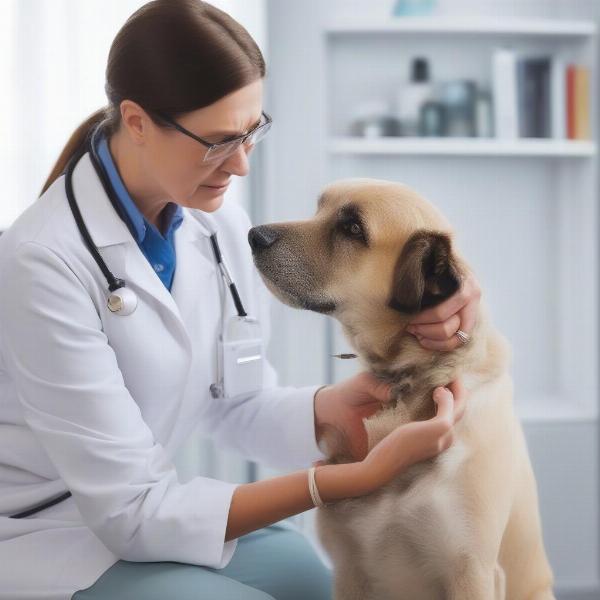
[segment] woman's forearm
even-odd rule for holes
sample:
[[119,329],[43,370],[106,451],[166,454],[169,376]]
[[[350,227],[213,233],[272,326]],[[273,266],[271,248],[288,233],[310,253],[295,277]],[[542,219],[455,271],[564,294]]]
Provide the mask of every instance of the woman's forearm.
[[[314,507],[309,491],[308,482],[308,468],[285,475],[241,485],[234,490],[230,507],[225,542]],[[360,496],[367,492],[363,474],[362,463],[353,463],[325,465],[317,467],[315,478],[320,497],[325,504],[346,498]]]

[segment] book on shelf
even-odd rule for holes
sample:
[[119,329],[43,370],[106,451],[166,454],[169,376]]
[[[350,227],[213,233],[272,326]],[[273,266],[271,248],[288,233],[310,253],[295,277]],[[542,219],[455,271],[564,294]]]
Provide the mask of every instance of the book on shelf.
[[558,139],[563,139],[567,138],[567,120],[566,97],[566,66],[565,62],[561,57],[555,56],[551,61],[551,103],[552,137]]
[[590,125],[589,102],[589,72],[587,68],[571,64],[567,68],[567,135],[568,139],[582,140],[580,139],[590,139],[591,135]]
[[532,138],[544,138],[586,140],[591,138],[590,119],[589,109],[590,105],[589,69],[583,65],[568,64],[559,56],[548,55],[540,56],[521,56],[512,49],[500,48],[494,52],[492,60],[492,80],[495,108],[494,113],[496,136],[501,139]]
[[518,137],[518,105],[516,81],[516,56],[514,52],[508,49],[499,49],[494,52],[492,60],[492,81],[494,108],[494,121],[496,137],[502,139],[512,139]]
[[551,75],[551,60],[548,56],[539,58],[526,58],[518,59],[516,65],[518,107],[519,125],[518,123],[519,136],[525,138],[548,138],[552,136],[552,111],[551,85],[550,81]]

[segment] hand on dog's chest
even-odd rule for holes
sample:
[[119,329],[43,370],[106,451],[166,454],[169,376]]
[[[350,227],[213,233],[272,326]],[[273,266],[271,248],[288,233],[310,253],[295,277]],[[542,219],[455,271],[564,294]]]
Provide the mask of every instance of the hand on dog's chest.
[[397,428],[410,422],[427,420],[435,416],[436,409],[434,401],[430,398],[420,397],[418,398],[413,396],[408,398],[397,398],[391,401],[389,405],[363,421],[367,434],[369,451],[386,436]]

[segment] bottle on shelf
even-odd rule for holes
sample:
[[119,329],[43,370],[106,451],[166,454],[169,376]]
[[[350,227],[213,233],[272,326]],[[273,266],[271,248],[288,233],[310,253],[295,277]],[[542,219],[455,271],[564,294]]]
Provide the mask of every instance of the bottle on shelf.
[[492,138],[494,135],[494,131],[493,127],[494,123],[492,100],[490,90],[478,89],[476,100],[476,133],[477,137]]
[[439,96],[445,107],[446,121],[446,128],[445,135],[449,137],[474,137],[476,134],[476,108],[477,86],[475,81],[464,79],[457,79],[444,82],[440,85],[439,92]]
[[365,101],[356,106],[352,114],[350,126],[350,134],[356,136],[371,138],[376,138],[390,136],[397,136],[399,133],[399,124],[396,118],[391,113],[388,102],[383,99],[372,99],[374,100]]
[[396,98],[396,116],[400,123],[401,136],[418,136],[419,132],[420,114],[422,105],[431,98],[433,91],[433,87],[430,78],[430,71],[427,59],[420,57],[413,59],[411,66],[411,74],[410,81],[402,86],[398,92]]

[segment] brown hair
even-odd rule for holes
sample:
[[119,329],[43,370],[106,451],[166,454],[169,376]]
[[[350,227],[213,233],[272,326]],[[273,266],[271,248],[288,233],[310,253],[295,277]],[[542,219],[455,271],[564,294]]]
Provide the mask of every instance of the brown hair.
[[81,151],[91,131],[101,122],[108,136],[117,131],[121,125],[120,103],[125,99],[135,101],[146,111],[155,123],[160,124],[158,112],[174,119],[181,114],[207,106],[265,75],[265,64],[261,51],[247,30],[226,13],[208,3],[197,0],[152,0],[133,13],[118,32],[110,48],[107,64],[105,90],[109,102],[107,106],[96,111],[82,123],[70,137],[42,189],[40,197],[62,173],[73,155]]

